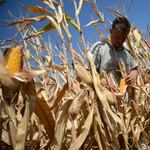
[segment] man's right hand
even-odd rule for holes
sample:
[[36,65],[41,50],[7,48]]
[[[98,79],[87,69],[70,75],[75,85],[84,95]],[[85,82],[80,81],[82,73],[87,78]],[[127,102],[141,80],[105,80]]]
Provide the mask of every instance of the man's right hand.
[[106,80],[107,79],[103,78],[100,80],[100,84],[110,90],[111,87],[114,92],[118,92],[118,89],[115,88],[115,86],[111,80],[109,80],[110,86],[108,85]]

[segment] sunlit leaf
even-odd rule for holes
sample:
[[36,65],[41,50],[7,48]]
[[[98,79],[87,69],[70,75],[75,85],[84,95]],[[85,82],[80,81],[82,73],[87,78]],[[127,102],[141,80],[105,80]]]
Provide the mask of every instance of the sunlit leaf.
[[42,99],[38,98],[37,99],[35,103],[34,111],[39,118],[41,123],[44,125],[45,130],[46,130],[49,137],[50,141],[53,141],[54,133],[55,122],[50,108],[45,100],[41,98]]
[[36,32],[35,34],[37,34],[41,32],[46,32],[54,30],[54,28],[51,23],[49,23],[41,29]]
[[9,72],[8,71],[1,63],[0,66],[0,80],[1,84],[11,89],[13,89],[14,84]]
[[82,32],[82,30],[74,20],[67,14],[65,14],[66,19],[78,32]]
[[16,145],[15,149],[17,150],[21,149],[25,149],[27,137],[28,130],[29,116],[29,99],[30,98],[26,97],[26,101],[25,110],[23,117],[20,124],[18,125],[17,136]]
[[89,132],[90,127],[93,119],[94,108],[94,104],[92,104],[92,108],[86,120],[85,121],[83,126],[82,129],[81,133],[74,143],[73,142],[69,148],[69,150],[76,150],[80,148],[84,141]]
[[78,16],[82,8],[84,0],[80,0],[79,3],[78,9],[77,9],[75,13],[76,17]]
[[60,109],[59,111],[58,109],[58,115],[56,121],[55,131],[53,144],[52,149],[53,150],[61,149],[62,142],[64,133],[65,127],[66,122],[69,116],[68,111],[69,107],[71,103],[71,102],[69,99]]
[[27,7],[26,7],[21,4],[21,6],[23,6],[28,12],[36,14],[40,14],[49,15],[53,17],[55,17],[55,15],[51,12],[39,6],[33,5],[35,6]]

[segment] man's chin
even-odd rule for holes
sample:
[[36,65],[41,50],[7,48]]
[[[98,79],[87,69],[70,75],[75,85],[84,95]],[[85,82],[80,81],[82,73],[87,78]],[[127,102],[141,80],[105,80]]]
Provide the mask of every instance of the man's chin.
[[116,49],[122,46],[123,45],[115,45],[115,47]]

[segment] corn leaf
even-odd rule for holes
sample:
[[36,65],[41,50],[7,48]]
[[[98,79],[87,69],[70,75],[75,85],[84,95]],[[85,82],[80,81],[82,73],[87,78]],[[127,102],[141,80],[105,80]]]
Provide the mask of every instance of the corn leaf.
[[52,114],[51,110],[45,100],[41,98],[37,98],[36,102],[35,103],[34,111],[39,118],[41,123],[44,125],[45,130],[46,130],[49,137],[50,141],[53,141],[54,133],[55,122]]
[[53,17],[55,17],[55,15],[51,12],[39,6],[34,5],[36,6],[26,7],[25,6],[21,4],[21,6],[23,6],[28,12],[36,14],[40,14],[49,15]]
[[66,19],[78,32],[82,32],[82,28],[81,30],[80,26],[78,26],[78,24],[67,14],[65,14]]
[[92,104],[92,107],[90,112],[87,118],[84,123],[83,128],[82,126],[82,130],[79,136],[74,143],[73,142],[69,148],[69,150],[78,150],[80,148],[89,132],[92,122],[93,118],[94,108],[94,104]]
[[77,9],[75,13],[76,17],[78,17],[78,15],[79,15],[83,5],[84,0],[80,0],[79,3],[78,9]]
[[28,130],[29,116],[29,99],[30,98],[26,97],[26,102],[24,115],[22,119],[20,124],[18,125],[17,136],[16,145],[15,150],[25,149],[27,137]]
[[54,30],[54,28],[51,23],[49,23],[41,29],[36,32],[35,34],[43,33]]
[[66,123],[69,116],[68,110],[71,103],[71,100],[68,100],[58,111],[56,122],[55,130],[54,135],[54,139],[53,143],[52,150],[57,150],[62,148],[62,141],[64,133]]

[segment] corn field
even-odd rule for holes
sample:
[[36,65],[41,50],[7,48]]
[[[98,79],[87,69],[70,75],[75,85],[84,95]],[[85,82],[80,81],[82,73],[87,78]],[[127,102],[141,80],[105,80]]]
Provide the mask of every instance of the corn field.
[[[150,42],[144,36],[144,34],[132,25],[130,33],[126,40],[126,42],[132,54],[139,66],[138,71],[138,77],[134,85],[126,85],[123,81],[118,85],[113,74],[108,74],[104,71],[99,75],[96,70],[90,50],[91,44],[85,42],[83,31],[84,29],[80,27],[80,11],[85,3],[91,6],[99,18],[95,21],[91,15],[91,21],[84,28],[93,25],[101,38],[111,44],[107,25],[104,21],[104,17],[98,9],[96,2],[92,2],[87,0],[80,0],[78,5],[74,0],[75,14],[76,21],[67,14],[64,13],[64,8],[63,1],[60,0],[60,4],[53,0],[41,0],[47,7],[47,9],[35,5],[30,7],[22,6],[30,13],[38,14],[32,18],[20,18],[12,23],[7,24],[18,30],[17,34],[11,39],[4,39],[1,43],[1,49],[5,49],[5,57],[0,50],[0,133],[1,137],[0,144],[0,149],[10,149],[21,150],[25,149],[34,150],[40,149],[49,150],[94,150],[98,149],[103,150],[117,150],[121,149],[132,150],[140,150],[143,144],[148,148],[150,144],[150,70],[150,52],[149,54]],[[42,33],[50,32],[54,29],[62,43],[54,46],[62,63],[58,64],[54,61],[53,49],[50,40],[46,43],[42,37]],[[81,54],[72,46],[72,36],[68,24],[72,25],[76,29],[82,44],[81,50]],[[112,81],[119,92],[114,92],[111,88],[107,89],[100,84],[100,78],[105,78],[108,84]],[[51,22],[38,31],[34,27],[33,22],[45,21],[47,19]],[[99,23],[103,24],[109,37],[104,36],[97,25]],[[117,8],[108,10],[116,17],[122,15]],[[120,60],[121,65],[120,70],[122,73],[126,73],[124,62]],[[14,39],[21,33],[22,37],[21,42]],[[5,42],[15,43],[13,45],[3,46]],[[88,70],[84,67],[87,62]],[[68,37],[66,42],[64,36]],[[66,55],[69,53],[71,59]],[[59,50],[63,48],[63,53]],[[52,14],[51,10],[55,11]]]

